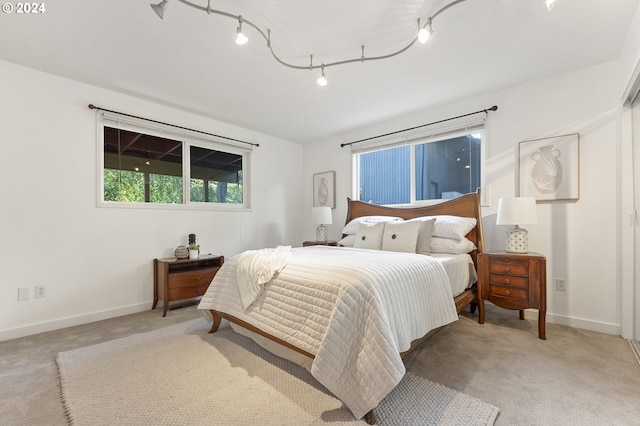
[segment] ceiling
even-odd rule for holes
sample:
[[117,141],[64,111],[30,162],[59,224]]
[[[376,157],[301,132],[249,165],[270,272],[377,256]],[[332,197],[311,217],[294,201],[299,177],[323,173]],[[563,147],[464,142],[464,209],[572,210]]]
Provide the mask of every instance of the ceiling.
[[[316,85],[320,70],[297,70],[280,65],[271,55],[265,42],[253,28],[244,28],[250,40],[244,47],[234,44],[237,21],[191,8],[175,0],[171,0],[162,21],[148,5],[159,0],[119,0],[99,1],[57,0],[45,2],[46,12],[32,15],[2,13],[0,17],[0,59],[175,107],[274,136],[301,143],[322,139],[387,119],[489,91],[566,72],[618,58],[639,0],[559,0],[552,11],[547,11],[542,0],[467,0],[448,9],[433,20],[434,37],[425,46],[417,43],[395,58],[326,68],[327,87]],[[407,45],[415,36],[418,18],[424,20],[452,0],[350,0],[212,0],[211,6],[240,16],[271,32],[272,48],[282,59],[307,67],[311,53],[314,65],[360,57],[363,44],[367,55],[384,55]],[[100,105],[107,108],[144,116],[144,111],[127,111],[124,105]],[[192,0],[205,7],[206,0]]]

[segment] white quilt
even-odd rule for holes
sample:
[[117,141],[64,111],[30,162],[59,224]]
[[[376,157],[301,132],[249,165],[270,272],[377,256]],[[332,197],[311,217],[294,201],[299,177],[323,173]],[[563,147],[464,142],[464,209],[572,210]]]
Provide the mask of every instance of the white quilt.
[[284,268],[291,258],[291,246],[279,246],[275,248],[268,248],[257,250],[247,250],[239,255],[237,261],[237,280],[238,288],[243,308],[247,309],[259,296],[263,290],[265,285],[278,273]]
[[268,283],[247,311],[243,308],[238,289],[237,274],[238,255],[227,260],[217,274],[197,308],[205,310],[214,309],[237,317],[272,335],[315,355],[310,371],[313,376],[351,409],[356,418],[360,418],[379,403],[389,391],[398,384],[406,370],[399,354],[409,349],[412,341],[423,336],[431,330],[455,321],[458,317],[447,275],[439,262],[425,255],[336,247],[314,246],[293,249],[287,265]]

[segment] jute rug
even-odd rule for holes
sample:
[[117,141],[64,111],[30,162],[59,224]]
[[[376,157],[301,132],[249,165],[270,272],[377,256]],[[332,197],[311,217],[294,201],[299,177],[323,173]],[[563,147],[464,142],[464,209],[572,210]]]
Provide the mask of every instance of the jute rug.
[[[272,355],[249,339],[233,332],[227,324],[214,334],[207,334],[209,324],[202,318],[151,332],[135,335],[58,354],[57,361],[60,375],[63,401],[70,423],[74,425],[314,425],[322,424],[343,425],[366,424],[355,419],[349,410],[323,387],[302,367]],[[498,413],[498,408],[423,378],[416,372],[408,372],[403,380],[374,411],[378,425],[492,425]]]

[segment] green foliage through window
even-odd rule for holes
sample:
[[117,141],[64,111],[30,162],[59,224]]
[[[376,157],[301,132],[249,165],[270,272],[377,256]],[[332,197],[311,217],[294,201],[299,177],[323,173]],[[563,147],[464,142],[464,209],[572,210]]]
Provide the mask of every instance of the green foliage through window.
[[183,159],[185,151],[189,154],[188,171],[191,177],[187,190],[189,202],[202,203],[219,203],[244,205],[243,188],[243,168],[244,154],[219,149],[216,150],[206,147],[206,142],[201,142],[202,146],[183,141],[156,136],[130,130],[104,125],[104,152],[103,174],[104,196],[103,201],[125,203],[185,204]]

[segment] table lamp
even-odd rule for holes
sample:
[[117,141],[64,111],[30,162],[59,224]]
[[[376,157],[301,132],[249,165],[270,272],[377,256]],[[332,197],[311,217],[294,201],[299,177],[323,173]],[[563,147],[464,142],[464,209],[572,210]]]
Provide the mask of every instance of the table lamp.
[[319,225],[316,230],[316,241],[320,241],[323,242],[327,241],[327,229],[325,225],[332,224],[332,216],[330,207],[313,207],[312,214],[312,222]]
[[519,225],[532,225],[537,223],[536,199],[532,197],[518,197],[514,198],[500,198],[499,201],[496,225],[514,225],[515,227],[507,230],[506,235],[506,251],[514,253],[526,253],[528,250],[528,234],[527,230],[519,227]]

